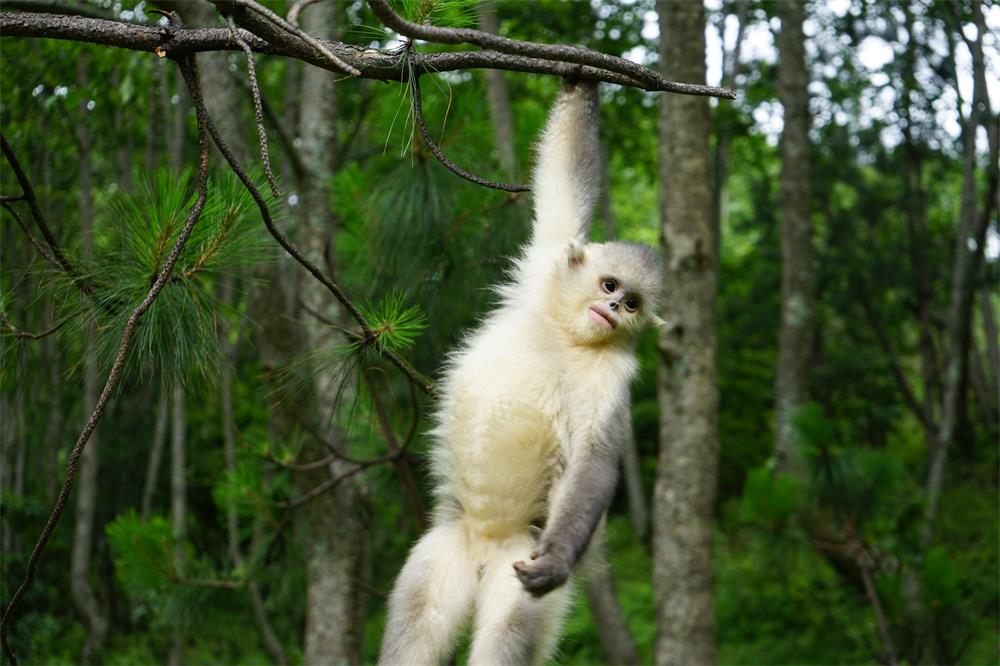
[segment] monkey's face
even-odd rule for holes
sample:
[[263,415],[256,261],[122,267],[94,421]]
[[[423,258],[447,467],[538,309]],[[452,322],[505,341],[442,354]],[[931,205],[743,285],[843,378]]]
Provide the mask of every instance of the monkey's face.
[[651,248],[627,243],[608,243],[571,247],[562,275],[558,318],[568,330],[572,337],[585,344],[599,344],[616,340],[627,340],[636,334],[655,317],[654,312],[662,282],[659,256]]

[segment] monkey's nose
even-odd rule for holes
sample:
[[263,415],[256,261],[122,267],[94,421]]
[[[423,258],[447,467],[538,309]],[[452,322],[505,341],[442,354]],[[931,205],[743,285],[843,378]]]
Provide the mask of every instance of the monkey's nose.
[[619,308],[619,303],[617,302],[612,302],[608,304],[612,311],[617,312]]

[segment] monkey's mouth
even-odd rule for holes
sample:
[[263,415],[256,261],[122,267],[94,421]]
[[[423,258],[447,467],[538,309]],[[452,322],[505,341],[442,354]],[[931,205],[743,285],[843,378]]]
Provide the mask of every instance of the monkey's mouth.
[[593,321],[606,330],[613,330],[617,325],[613,318],[598,307],[590,305],[588,314]]

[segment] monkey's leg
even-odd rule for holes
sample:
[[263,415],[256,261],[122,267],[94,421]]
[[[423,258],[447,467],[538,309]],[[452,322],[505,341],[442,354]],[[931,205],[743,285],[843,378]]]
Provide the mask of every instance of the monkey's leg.
[[479,586],[473,638],[469,660],[469,666],[520,666],[544,663],[554,650],[562,622],[569,605],[569,586],[563,586],[540,598],[530,594],[518,579],[511,567],[511,562],[528,558],[535,540],[528,534],[505,541],[487,563]]
[[458,523],[452,522],[433,527],[414,545],[390,596],[387,622],[378,663],[384,666],[420,666],[426,664],[439,664],[450,649],[463,622],[470,612],[477,581],[476,569],[478,564],[467,551],[463,531]]

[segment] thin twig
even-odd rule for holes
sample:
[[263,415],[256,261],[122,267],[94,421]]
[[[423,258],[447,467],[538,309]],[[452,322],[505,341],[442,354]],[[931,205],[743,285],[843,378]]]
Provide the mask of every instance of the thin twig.
[[279,505],[288,511],[293,511],[299,508],[303,505],[315,499],[336,486],[342,481],[366,469],[375,463],[363,465],[358,465],[354,468],[337,476],[332,477],[300,496],[294,499]]
[[281,194],[271,168],[266,131],[264,127],[264,116],[260,91],[255,69],[254,55],[252,49],[240,35],[237,27],[232,17],[228,15],[227,22],[234,39],[246,55],[248,77],[255,114],[255,123],[258,134],[263,170],[270,187],[273,196],[277,199]]
[[[374,382],[367,369],[362,371],[362,376],[368,387],[377,421],[383,436],[389,449],[392,453],[392,461],[403,487],[404,493],[417,520],[418,526],[421,531],[426,527],[426,513],[420,492],[413,474],[412,468],[403,456],[405,449],[400,445],[393,429],[386,409],[375,386]],[[408,439],[405,444],[410,444]]]
[[489,188],[510,192],[528,192],[531,188],[527,185],[502,183],[486,179],[466,171],[448,159],[434,141],[426,124],[422,109],[419,75],[411,75],[409,82],[416,125],[425,144],[434,156],[448,169],[462,178],[479,185]]
[[194,579],[177,576],[171,578],[171,582],[180,585],[211,588],[218,589],[230,589],[237,590],[242,589],[246,586],[246,582],[237,581],[210,579]]
[[321,42],[303,30],[285,20],[281,16],[252,0],[235,0],[238,5],[250,9],[283,30],[299,38],[318,51],[340,71],[355,76],[360,76],[361,72],[355,67],[344,62]]
[[0,132],[0,146],[4,155],[9,163],[22,190],[22,196],[28,204],[35,222],[51,251],[52,256],[58,264],[74,281],[84,293],[90,293],[90,288],[62,253],[41,209],[30,181],[4,135]]
[[[284,149],[284,153],[290,164],[296,178],[301,179],[306,171],[301,158],[293,144],[293,140],[285,130],[280,119],[274,109],[262,95],[260,99],[263,114]],[[233,73],[233,80],[245,88],[249,90],[249,84],[246,79]]]
[[295,472],[303,472],[312,471],[326,467],[335,461],[341,459],[341,456],[336,453],[333,453],[323,458],[305,463],[287,463],[279,460],[268,454],[264,454],[264,458],[270,463],[287,470]]
[[69,321],[69,317],[64,319],[47,330],[37,333],[30,332],[19,329],[12,324],[8,319],[5,313],[0,312],[0,325],[3,325],[15,338],[36,340],[45,338],[53,334],[62,328]]
[[30,243],[43,258],[59,270],[63,270],[63,267],[49,251],[31,232],[27,224],[20,216],[12,205],[6,199],[0,203],[3,208],[9,212],[28,239]]
[[559,62],[592,66],[611,71],[668,92],[682,92],[686,94],[735,98],[733,91],[716,87],[688,84],[669,81],[653,70],[625,59],[580,47],[565,45],[554,45],[515,40],[479,30],[466,28],[450,28],[418,24],[407,20],[397,14],[386,0],[368,0],[369,5],[377,17],[388,27],[405,36],[437,43],[452,44],[467,43],[501,52]]
[[[206,133],[206,117],[202,110],[198,110],[199,159],[198,180],[198,197],[172,250],[162,269],[143,300],[137,305],[126,322],[115,358],[106,382],[96,405],[70,454],[64,483],[55,505],[29,558],[25,578],[14,594],[0,623],[0,641],[11,664],[17,664],[16,657],[8,642],[8,633],[12,618],[18,602],[31,586],[39,560],[64,509],[72,489],[83,450],[101,418],[112,395],[122,376],[128,352],[140,319],[160,293],[169,280],[174,267],[201,213],[207,198],[208,176],[208,141]],[[198,81],[197,65],[192,57],[177,61],[188,83],[197,89],[200,85]],[[8,152],[5,140],[4,153]]]
[[287,15],[287,20],[290,24],[297,25],[298,16],[304,8],[321,0],[297,0],[290,9]]

